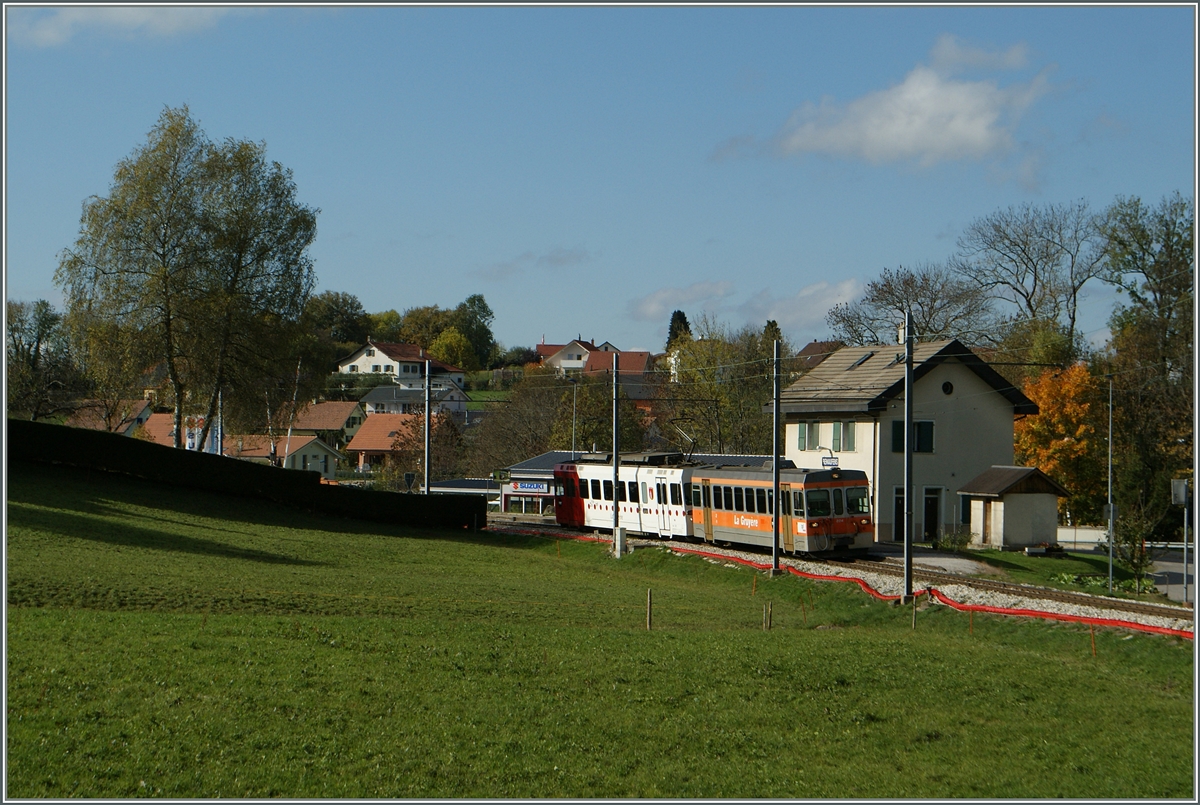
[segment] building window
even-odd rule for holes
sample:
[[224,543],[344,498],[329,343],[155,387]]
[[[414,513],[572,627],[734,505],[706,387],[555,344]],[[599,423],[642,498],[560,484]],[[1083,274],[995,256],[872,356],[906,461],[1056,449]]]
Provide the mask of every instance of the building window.
[[394,369],[393,365],[389,364],[388,365],[384,365],[384,372],[387,373],[392,373]]
[[801,451],[819,449],[819,422],[800,422],[798,425],[798,441],[797,448]]
[[855,452],[855,422],[833,422],[832,449],[835,452]]
[[302,457],[302,470],[308,470],[309,457],[306,453]]
[[369,348],[365,352],[365,356],[367,357],[371,357],[375,356],[376,353],[374,349]]
[[[934,453],[934,421],[913,421],[913,453]],[[903,420],[894,420],[892,424],[892,452],[904,453],[904,427]]]
[[356,373],[359,371],[357,365],[350,365],[349,368],[349,372],[352,373]]

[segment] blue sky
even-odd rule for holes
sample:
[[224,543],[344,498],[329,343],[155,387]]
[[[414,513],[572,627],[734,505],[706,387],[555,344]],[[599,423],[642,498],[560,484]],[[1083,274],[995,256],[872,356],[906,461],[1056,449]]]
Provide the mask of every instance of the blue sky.
[[[1099,210],[1123,194],[1154,202],[1176,190],[1192,197],[1196,184],[1194,7],[538,7],[5,8],[5,270],[7,298],[62,300],[52,281],[58,253],[74,241],[84,198],[107,193],[115,164],[143,141],[164,107],[186,105],[210,137],[266,141],[269,156],[293,170],[301,200],[321,209],[314,247],[319,289],[354,293],[369,311],[453,304],[482,292],[495,312],[494,333],[507,346],[592,338],[626,349],[661,349],[672,309],[711,313],[736,328],[774,318],[797,343],[823,336],[828,307],[855,297],[881,269],[947,259],[968,223],[1007,205],[1087,200]],[[1083,326],[1100,341],[1113,295],[1096,285],[1085,306]]]

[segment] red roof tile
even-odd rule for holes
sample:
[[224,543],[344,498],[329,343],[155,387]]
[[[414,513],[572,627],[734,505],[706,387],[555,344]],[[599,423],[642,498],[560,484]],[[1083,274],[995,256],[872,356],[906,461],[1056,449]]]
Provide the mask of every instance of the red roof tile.
[[449,373],[461,373],[463,370],[434,358],[418,345],[412,344],[371,342],[371,346],[381,351],[390,358],[399,361],[418,361],[430,360],[432,368]]
[[354,401],[329,401],[309,405],[302,409],[297,416],[293,424],[294,429],[307,430],[339,430],[345,426],[347,420],[360,404]]
[[[632,375],[643,375],[652,368],[652,353],[645,351],[626,351],[619,353],[619,372],[621,376]],[[612,368],[612,352],[597,351],[590,353],[582,371],[586,374],[599,374],[610,373]]]
[[[65,421],[67,426],[107,431],[108,427],[104,419],[103,405],[100,401],[87,400]],[[120,400],[114,410],[114,421],[118,413],[123,414],[113,431],[119,433],[123,432],[140,417],[148,413],[149,402],[143,399],[139,400]]]
[[375,414],[369,415],[345,449],[346,452],[367,452],[390,451],[398,434],[423,428],[423,419],[421,415],[413,414]]

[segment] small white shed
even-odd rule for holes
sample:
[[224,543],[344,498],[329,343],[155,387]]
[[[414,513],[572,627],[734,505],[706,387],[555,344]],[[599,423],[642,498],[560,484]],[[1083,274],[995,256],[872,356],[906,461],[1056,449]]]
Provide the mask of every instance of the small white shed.
[[971,544],[976,547],[1014,549],[1043,544],[1052,545],[1057,543],[1058,510],[1057,499],[1068,494],[1063,487],[1037,468],[996,465],[990,468],[963,486],[959,491],[965,509],[970,511]]

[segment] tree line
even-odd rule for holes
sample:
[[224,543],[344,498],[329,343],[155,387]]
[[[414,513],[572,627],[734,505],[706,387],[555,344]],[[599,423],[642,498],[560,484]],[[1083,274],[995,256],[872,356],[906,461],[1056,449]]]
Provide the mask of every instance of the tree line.
[[[184,108],[166,108],[144,142],[116,166],[108,194],[85,199],[77,241],[62,252],[55,279],[66,300],[61,312],[45,301],[7,301],[8,413],[36,419],[60,415],[87,396],[113,416],[119,403],[162,381],[180,445],[185,415],[200,415],[207,430],[219,410],[230,428],[255,433],[281,426],[293,400],[361,394],[362,388],[330,376],[337,360],[370,340],[420,344],[430,355],[468,371],[526,365],[525,376],[477,428],[445,438],[454,456],[441,471],[482,474],[550,449],[608,448],[611,400],[607,377],[563,379],[536,368],[536,353],[529,347],[504,348],[493,335],[494,313],[477,293],[451,309],[432,305],[370,313],[352,293],[313,291],[317,278],[309,252],[320,210],[300,202],[291,172],[266,156],[266,144],[234,139],[214,143]],[[894,342],[901,315],[909,311],[918,340],[959,339],[976,350],[1041,406],[1042,413],[1016,424],[1016,460],[1040,467],[1068,487],[1061,514],[1070,522],[1097,522],[1107,476],[1108,391],[1112,390],[1114,496],[1122,507],[1122,532],[1154,538],[1176,533],[1179,516],[1168,504],[1170,479],[1190,472],[1193,443],[1193,202],[1176,193],[1154,204],[1122,197],[1098,212],[1082,200],[1062,204],[1018,205],[978,218],[966,226],[945,262],[884,268],[857,299],[827,311],[828,340],[852,345]],[[804,370],[776,322],[736,329],[705,313],[693,321],[674,310],[652,400],[624,400],[627,448],[671,447],[694,452],[767,453],[770,449],[771,349],[782,341],[788,382]],[[1097,283],[1118,290],[1106,345],[1094,349],[1078,325],[1081,299]]]

